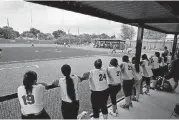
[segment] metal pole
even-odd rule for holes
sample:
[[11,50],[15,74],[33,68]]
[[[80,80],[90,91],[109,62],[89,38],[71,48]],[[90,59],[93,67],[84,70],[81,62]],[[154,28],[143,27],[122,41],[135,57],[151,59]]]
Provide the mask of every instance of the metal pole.
[[136,55],[135,53],[136,58],[136,62],[139,66],[140,62],[141,52],[142,47],[143,35],[144,29],[143,25],[139,25],[138,28],[137,38],[136,45]]
[[177,42],[178,38],[177,40],[177,34],[175,34],[174,39],[172,51],[172,60],[174,60],[176,50]]

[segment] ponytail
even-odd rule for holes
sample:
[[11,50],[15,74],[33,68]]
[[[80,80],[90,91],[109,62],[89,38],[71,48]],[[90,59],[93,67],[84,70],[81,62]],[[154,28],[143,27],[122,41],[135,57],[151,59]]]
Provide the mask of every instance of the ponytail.
[[66,78],[66,85],[67,93],[68,97],[73,101],[71,102],[75,102],[76,101],[76,97],[74,85],[73,79],[70,77],[71,71],[71,67],[68,65],[66,64],[62,66],[61,70],[63,74]]
[[27,94],[31,94],[32,93],[33,85],[35,81],[36,79],[37,81],[37,76],[36,72],[32,71],[29,71],[25,73],[23,81],[23,85],[25,86],[26,92]]
[[135,66],[135,69],[138,74],[140,72],[140,68],[138,63],[137,65],[136,58],[137,57],[133,57],[132,60],[132,61],[136,61],[134,62]]
[[67,90],[68,97],[72,100],[72,102],[76,101],[76,97],[75,92],[73,80],[70,76],[66,76],[66,80]]

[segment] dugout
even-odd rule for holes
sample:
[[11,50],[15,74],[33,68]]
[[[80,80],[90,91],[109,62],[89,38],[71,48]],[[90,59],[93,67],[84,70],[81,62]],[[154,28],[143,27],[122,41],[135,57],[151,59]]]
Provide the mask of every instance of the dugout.
[[105,48],[112,49],[114,45],[116,45],[116,49],[123,50],[125,47],[125,41],[124,40],[114,39],[95,39],[94,42],[94,47],[97,48]]

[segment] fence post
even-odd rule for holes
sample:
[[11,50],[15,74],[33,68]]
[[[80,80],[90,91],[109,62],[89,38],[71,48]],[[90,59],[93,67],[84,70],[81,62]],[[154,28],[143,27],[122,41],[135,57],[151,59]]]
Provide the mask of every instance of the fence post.
[[172,60],[174,60],[176,50],[177,42],[178,38],[177,40],[177,34],[175,34],[173,43],[172,54]]
[[135,53],[136,58],[136,62],[139,66],[140,62],[141,52],[142,46],[143,36],[144,28],[142,24],[141,23],[138,27],[137,39],[136,44],[136,55]]

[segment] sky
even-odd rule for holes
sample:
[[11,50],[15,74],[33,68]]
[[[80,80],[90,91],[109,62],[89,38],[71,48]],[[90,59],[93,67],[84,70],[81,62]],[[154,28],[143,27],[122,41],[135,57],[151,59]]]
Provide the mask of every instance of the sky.
[[[100,34],[105,33],[109,35],[114,35],[119,36],[121,27],[121,23],[119,23],[99,18],[68,11],[60,9],[45,6],[27,2],[21,0],[11,1],[0,0],[0,27],[7,26],[7,19],[8,17],[9,24],[10,26],[21,33],[28,30],[32,27],[39,29],[42,32],[47,33],[51,33],[56,30],[61,29],[68,33],[69,29],[71,34],[78,34],[78,29],[79,27],[79,32],[80,34],[85,33],[94,34],[92,33]],[[32,23],[31,20],[31,12],[32,14]]]

